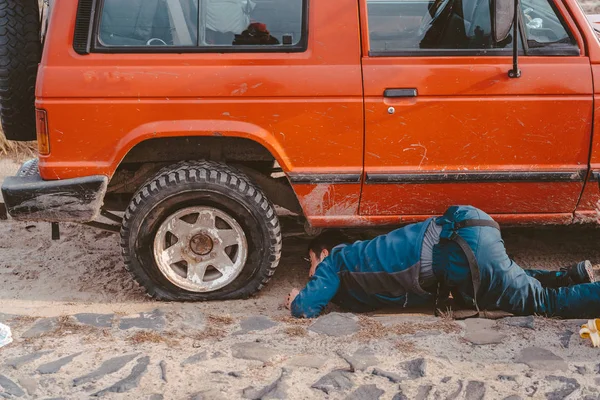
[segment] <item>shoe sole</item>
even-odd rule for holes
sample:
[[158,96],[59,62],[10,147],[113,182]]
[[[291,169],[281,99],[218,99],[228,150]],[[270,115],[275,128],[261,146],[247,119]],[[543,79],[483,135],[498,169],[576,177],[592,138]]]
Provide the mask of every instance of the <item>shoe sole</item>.
[[589,281],[585,283],[594,283],[595,281],[595,276],[592,265],[590,261],[585,261],[584,264],[585,271]]

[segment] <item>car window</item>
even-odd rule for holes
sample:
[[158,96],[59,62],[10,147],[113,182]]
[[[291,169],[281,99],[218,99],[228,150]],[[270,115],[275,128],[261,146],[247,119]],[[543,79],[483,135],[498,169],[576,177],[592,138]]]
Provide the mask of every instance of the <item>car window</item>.
[[193,47],[286,46],[293,46],[301,43],[303,32],[303,0],[119,0],[104,0],[98,30],[98,42],[101,47],[136,47],[161,46]]
[[522,0],[522,11],[528,45],[531,48],[547,47],[552,45],[561,46],[576,46],[575,39],[569,34],[563,21],[559,17],[557,12],[548,0]]
[[479,51],[491,49],[507,49],[512,47],[512,34],[500,43],[493,41],[491,26],[490,0],[367,0],[369,27],[370,48],[371,52],[430,52],[434,50],[468,50]]

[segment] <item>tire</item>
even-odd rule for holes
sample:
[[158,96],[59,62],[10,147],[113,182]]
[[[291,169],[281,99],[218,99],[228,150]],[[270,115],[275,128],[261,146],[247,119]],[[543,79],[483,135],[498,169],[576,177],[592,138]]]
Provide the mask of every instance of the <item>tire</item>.
[[36,140],[35,99],[35,89],[38,65],[41,59],[42,49],[40,38],[40,18],[38,0],[1,0],[0,5],[0,116],[4,133],[8,140],[21,141]]
[[[207,161],[183,162],[164,168],[142,186],[134,196],[124,215],[121,233],[121,244],[125,265],[139,284],[155,299],[173,301],[197,301],[247,298],[261,289],[270,279],[279,263],[282,245],[282,237],[278,218],[273,206],[260,189],[244,174],[224,164]],[[219,269],[212,265],[203,267],[206,272],[199,278],[200,274],[190,276],[190,260],[198,265],[212,262],[199,260],[220,258],[224,252],[228,252],[226,263],[230,263],[234,266]],[[199,237],[210,238],[209,250],[195,253],[194,240]],[[177,257],[164,259],[160,256],[181,243],[181,251],[174,249],[173,254],[183,255],[183,262],[173,262]],[[225,233],[235,238],[237,244],[226,248],[223,239],[219,248],[220,239]],[[185,228],[194,227],[185,233],[178,228],[185,217]],[[211,275],[218,277],[210,281],[205,279],[210,270]],[[218,229],[217,224],[226,226]],[[217,262],[220,267],[225,263]]]

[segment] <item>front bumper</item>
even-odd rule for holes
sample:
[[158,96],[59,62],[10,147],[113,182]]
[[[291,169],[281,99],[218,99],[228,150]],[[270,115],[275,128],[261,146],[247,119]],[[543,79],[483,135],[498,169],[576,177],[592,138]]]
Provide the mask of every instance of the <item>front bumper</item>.
[[108,180],[107,176],[90,176],[71,179],[46,181],[41,178],[38,166],[38,160],[34,159],[24,163],[15,176],[6,178],[1,188],[3,198],[9,215],[17,220],[59,222],[78,222],[83,223],[92,221],[98,217],[107,188]]

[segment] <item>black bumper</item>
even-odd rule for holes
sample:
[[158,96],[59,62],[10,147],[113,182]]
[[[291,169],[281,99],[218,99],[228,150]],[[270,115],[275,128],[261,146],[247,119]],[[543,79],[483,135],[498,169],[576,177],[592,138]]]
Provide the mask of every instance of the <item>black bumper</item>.
[[48,181],[43,180],[39,174],[38,163],[37,159],[28,161],[22,165],[16,176],[6,178],[1,188],[3,197],[8,213],[16,220],[57,222],[90,222],[98,217],[107,188],[108,180],[106,176],[90,176],[79,178]]

